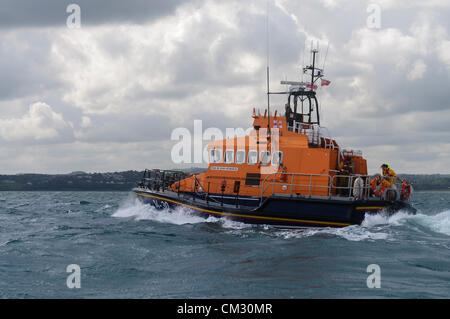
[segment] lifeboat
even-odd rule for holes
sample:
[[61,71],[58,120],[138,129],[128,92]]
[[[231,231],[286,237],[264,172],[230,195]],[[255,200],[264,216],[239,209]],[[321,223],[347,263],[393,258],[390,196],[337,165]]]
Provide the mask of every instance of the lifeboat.
[[222,217],[247,223],[274,225],[284,227],[343,227],[362,223],[366,214],[393,214],[401,210],[413,214],[417,211],[410,205],[412,186],[408,181],[399,179],[388,187],[381,176],[368,176],[367,163],[361,151],[343,149],[320,124],[319,107],[316,90],[319,79],[328,85],[329,81],[323,79],[323,70],[314,67],[317,51],[312,50],[312,65],[303,69],[311,76],[310,82],[281,81],[281,84],[290,86],[286,92],[267,92],[268,97],[273,94],[281,94],[286,96],[285,114],[270,113],[269,103],[263,115],[253,109],[253,129],[248,136],[231,138],[211,142],[208,146],[209,166],[203,173],[186,175],[183,171],[146,170],[142,179],[133,191],[139,199],[168,212],[180,206],[204,217]]

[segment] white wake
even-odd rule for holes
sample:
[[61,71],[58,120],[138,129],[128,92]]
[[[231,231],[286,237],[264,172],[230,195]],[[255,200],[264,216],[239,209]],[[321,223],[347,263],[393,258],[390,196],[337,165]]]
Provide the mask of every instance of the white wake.
[[223,228],[232,229],[244,229],[252,226],[231,220],[227,218],[218,218],[211,216],[205,218],[197,215],[189,209],[181,207],[174,209],[164,209],[160,210],[149,204],[144,204],[137,198],[130,197],[124,202],[112,216],[120,218],[133,218],[138,221],[143,220],[150,220],[162,223],[166,223],[178,225],[205,223],[219,223]]
[[450,236],[450,209],[435,215],[429,215],[421,214],[411,215],[406,212],[401,211],[395,214],[367,214],[361,226],[354,225],[342,228],[308,228],[283,230],[268,226],[260,226],[259,230],[255,229],[254,225],[233,221],[227,218],[218,218],[211,216],[207,218],[200,217],[188,209],[180,207],[176,209],[168,210],[169,209],[159,210],[149,204],[144,204],[137,198],[131,196],[124,202],[112,216],[119,218],[133,218],[138,221],[143,220],[150,220],[162,223],[166,223],[180,225],[204,223],[215,223],[226,229],[243,231],[236,233],[242,235],[247,231],[253,232],[256,230],[264,235],[286,238],[301,238],[322,235],[335,236],[343,238],[350,241],[363,241],[388,240],[393,234],[391,230],[396,227],[405,225],[410,221],[417,223],[429,229],[434,232],[445,234]]

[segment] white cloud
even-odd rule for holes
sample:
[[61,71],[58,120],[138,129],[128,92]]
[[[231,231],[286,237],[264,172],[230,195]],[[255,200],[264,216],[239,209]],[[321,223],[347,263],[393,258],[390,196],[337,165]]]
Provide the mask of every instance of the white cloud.
[[377,3],[381,5],[385,9],[396,9],[419,8],[429,8],[448,7],[449,5],[448,0],[429,0],[425,1],[421,0],[374,0],[373,3]]
[[[150,146],[171,155],[167,149],[171,128],[178,126],[190,128],[194,119],[203,119],[206,126],[220,127],[248,127],[251,123],[251,109],[265,107],[266,17],[266,1],[219,1],[204,0],[181,5],[170,15],[154,19],[141,18],[133,25],[133,17],[116,20],[103,17],[108,23],[83,24],[80,30],[70,30],[64,27],[0,29],[0,34],[4,40],[0,46],[2,69],[7,73],[0,82],[0,141],[34,141],[36,152],[47,152],[36,156],[31,152],[8,153],[10,170],[22,172],[21,165],[34,159],[48,163],[42,170],[51,171],[52,167],[68,171],[78,170],[77,159],[84,167],[101,167],[109,153],[107,170],[143,167],[151,159],[138,156]],[[326,72],[333,85],[319,90],[323,122],[338,139],[339,144],[359,147],[365,152],[371,165],[376,168],[383,159],[401,165],[406,153],[422,160],[408,162],[407,171],[427,172],[427,151],[438,151],[448,136],[450,100],[447,85],[450,74],[450,39],[444,5],[449,1],[397,1],[385,0],[373,1],[382,5],[382,29],[372,31],[366,27],[367,3],[357,0],[324,0],[318,1],[274,0],[270,8],[270,43],[271,89],[285,89],[278,82],[283,79],[298,80],[305,40],[309,46],[311,39],[321,40],[321,65],[325,47],[330,43]],[[162,154],[151,155],[152,165],[173,168]],[[436,156],[432,171],[448,172],[448,166],[442,157]],[[285,104],[285,97],[272,96],[272,110]],[[69,149],[77,153],[77,158],[69,159],[62,153]],[[424,121],[438,123],[439,130],[422,125]],[[45,101],[49,104],[39,103],[28,109],[31,101]],[[433,145],[424,149],[425,141]],[[103,149],[100,155],[97,151],[97,145]],[[18,156],[23,161],[11,161]]]
[[407,53],[419,53],[417,39],[410,35],[405,34],[400,30],[392,28],[388,28],[379,30],[375,30],[366,28],[362,28],[356,31],[355,31],[351,40],[346,47],[352,55],[368,62],[385,61],[396,61]]
[[92,122],[90,118],[86,116],[83,116],[82,119],[80,126],[83,128],[88,128],[92,126]]
[[[83,28],[75,31],[63,29],[58,31],[52,46],[52,60],[64,70],[60,76],[70,89],[63,91],[63,101],[78,108],[86,115],[101,115],[131,113],[168,115],[173,123],[181,124],[191,117],[192,110],[207,112],[217,104],[216,110],[226,116],[233,115],[244,108],[249,110],[264,100],[265,64],[265,42],[258,37],[265,31],[265,4],[232,2],[220,3],[205,1],[200,8],[187,5],[177,11],[175,15],[148,24],[136,25],[104,25]],[[285,42],[294,46],[274,53],[273,59],[280,59],[280,56],[298,57],[302,41],[297,41],[299,34],[294,32]],[[278,27],[295,26],[292,19],[275,23]],[[278,35],[273,35],[273,46],[286,44]],[[254,91],[263,93],[258,96]]]
[[438,55],[441,60],[441,61],[445,63],[448,69],[450,69],[450,41],[442,41],[438,47],[437,48]]
[[28,112],[19,118],[4,119],[0,119],[0,138],[9,141],[32,140],[43,140],[54,139],[58,137],[61,131],[71,126],[63,119],[61,114],[54,112],[50,106],[42,102],[38,102],[30,105]]
[[413,81],[420,79],[423,77],[427,69],[427,67],[423,60],[416,60],[418,61],[414,62],[412,69],[408,74],[407,76],[408,80]]

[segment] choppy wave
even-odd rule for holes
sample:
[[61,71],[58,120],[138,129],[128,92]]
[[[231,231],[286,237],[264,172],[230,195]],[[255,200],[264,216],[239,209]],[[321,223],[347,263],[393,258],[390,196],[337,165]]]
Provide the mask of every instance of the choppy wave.
[[276,235],[287,239],[294,238],[300,238],[316,236],[324,236],[339,237],[351,241],[378,240],[385,240],[389,237],[387,233],[379,232],[372,232],[365,228],[357,225],[340,228],[313,228],[294,230],[288,230],[277,232]]
[[[207,296],[254,298],[335,298],[337,293],[344,298],[448,298],[448,270],[450,266],[450,192],[417,192],[412,205],[419,210],[416,216],[401,212],[393,216],[383,215],[368,216],[362,225],[342,228],[319,228],[281,229],[274,226],[244,224],[224,218],[202,218],[182,209],[173,212],[157,210],[151,206],[142,204],[134,194],[126,192],[48,192],[24,194],[17,192],[5,192],[1,195],[6,201],[0,203],[0,282],[5,283],[0,292],[1,298],[74,298],[74,291],[61,287],[61,281],[53,278],[64,276],[65,265],[74,263],[87,270],[96,281],[75,292],[78,298],[200,298]],[[367,289],[365,270],[369,263],[379,264],[383,271],[382,289]],[[14,208],[30,201],[32,205]],[[80,204],[81,200],[91,204]]]
[[317,235],[330,235],[344,238],[350,241],[375,240],[386,239],[389,234],[383,233],[370,232],[367,228],[358,226],[351,226],[343,228],[312,228],[290,229],[283,229],[267,226],[257,226],[234,221],[227,218],[220,218],[212,217],[204,218],[194,214],[189,210],[181,207],[174,210],[159,210],[149,204],[143,204],[138,198],[128,198],[113,215],[113,217],[122,218],[133,218],[138,221],[143,220],[150,220],[162,223],[166,223],[178,225],[205,223],[214,223],[219,225],[231,234],[246,237],[249,232],[258,232],[262,235],[284,238],[287,239],[309,237]]
[[361,225],[362,227],[369,228],[377,226],[386,225],[399,226],[405,223],[405,221],[413,215],[412,215],[407,212],[399,211],[398,213],[392,214],[383,213],[383,212],[376,214],[367,214],[364,219]]
[[96,210],[94,212],[98,213],[109,210],[112,206],[107,204],[105,205],[104,205]]
[[450,236],[450,209],[442,212],[435,215],[430,215],[418,214],[412,217],[413,220],[435,232],[444,234]]
[[113,215],[113,217],[118,217],[127,218],[132,217],[136,220],[151,220],[164,223],[169,223],[178,225],[189,224],[193,224],[198,223],[205,222],[205,219],[194,215],[187,210],[182,208],[170,211],[166,210],[159,210],[151,205],[142,203],[137,199],[132,200],[128,199]]
[[[339,237],[351,241],[361,241],[388,240],[392,234],[388,229],[392,227],[407,226],[411,222],[417,223],[426,228],[434,232],[450,235],[450,210],[434,215],[427,215],[423,214],[411,215],[406,212],[401,211],[393,215],[385,214],[371,214],[366,216],[361,226],[355,225],[342,228],[315,228],[283,229],[267,226],[258,226],[259,234],[289,239],[294,238],[302,238],[314,236],[326,236]],[[159,210],[149,204],[144,204],[138,198],[129,197],[119,208],[113,215],[113,217],[124,218],[133,218],[138,221],[143,220],[150,220],[162,223],[166,223],[178,225],[208,223],[213,223],[218,224],[225,229],[239,231],[230,233],[245,236],[248,231],[255,232],[255,225],[252,225],[234,221],[226,218],[220,218],[212,217],[204,218],[197,215],[188,209],[180,207],[174,210]]]
[[434,215],[429,215],[421,213],[414,215],[409,214],[401,211],[395,214],[389,216],[385,214],[367,215],[361,226],[369,228],[372,227],[385,225],[396,226],[408,226],[414,223],[418,224],[434,232],[441,233],[446,235],[450,235],[450,210],[446,210],[442,212]]
[[215,223],[220,224],[223,228],[232,229],[244,229],[252,226],[250,225],[238,222],[225,218],[220,218],[212,217],[204,218],[195,214],[188,209],[180,207],[176,209],[170,210],[166,209],[160,210],[149,204],[145,204],[136,198],[128,198],[125,202],[113,215],[113,217],[129,218],[133,218],[138,221],[141,220],[150,220],[158,222],[179,225],[205,223]]
[[392,231],[392,228],[403,226],[409,228],[414,222],[434,232],[450,235],[450,209],[435,215],[428,215],[422,214],[412,215],[406,212],[401,211],[393,215],[385,214],[371,214],[366,216],[361,226],[354,225],[342,228],[308,228],[296,230],[285,230],[276,232],[275,235],[288,239],[293,238],[301,238],[315,236],[326,236],[339,237],[351,241],[361,241],[388,240],[395,236],[395,232]]

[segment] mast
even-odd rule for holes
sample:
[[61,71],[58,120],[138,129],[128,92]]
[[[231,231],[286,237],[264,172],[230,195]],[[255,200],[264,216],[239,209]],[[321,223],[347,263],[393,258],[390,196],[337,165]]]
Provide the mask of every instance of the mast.
[[[269,95],[274,94],[288,94],[288,105],[291,106],[292,99],[293,97],[294,109],[294,116],[293,121],[296,123],[308,124],[309,126],[314,125],[320,126],[319,102],[318,102],[316,90],[317,86],[315,83],[319,79],[323,78],[323,69],[318,68],[319,61],[315,61],[318,59],[319,48],[311,48],[311,64],[303,67],[302,79],[306,73],[306,78],[310,75],[310,81],[301,82],[293,81],[281,81],[281,84],[292,86],[285,92],[269,92],[269,82],[267,86],[268,94],[268,111],[269,109]],[[301,102],[301,110],[297,110],[298,102]],[[267,68],[268,82],[269,80],[269,67]],[[269,117],[268,127],[270,127],[270,119]]]
[[312,64],[311,84],[313,87],[315,80],[315,61],[316,55],[318,51],[314,49],[311,50],[313,51],[311,51],[313,55]]
[[267,132],[268,139],[269,138],[271,134],[269,134],[270,132],[270,92],[269,75],[269,66],[267,66],[267,105],[268,115],[267,130],[268,134]]

